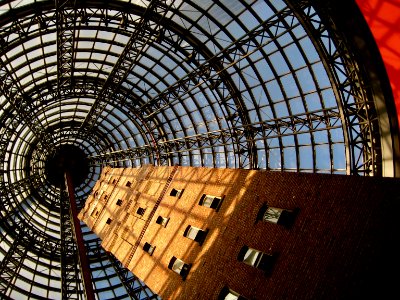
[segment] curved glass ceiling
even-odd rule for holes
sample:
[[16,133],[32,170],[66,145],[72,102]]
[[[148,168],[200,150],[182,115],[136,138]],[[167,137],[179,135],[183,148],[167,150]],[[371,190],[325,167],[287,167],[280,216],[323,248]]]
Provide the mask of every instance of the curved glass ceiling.
[[[59,147],[69,145],[79,148],[89,160],[88,177],[74,189],[78,207],[82,206],[99,176],[103,166],[134,167],[144,164],[198,166],[225,168],[246,168],[279,171],[382,176],[383,159],[377,111],[363,70],[358,63],[354,50],[343,35],[335,30],[334,20],[317,11],[324,1],[315,1],[316,8],[308,1],[243,1],[109,1],[106,6],[102,1],[22,1],[0,2],[0,187],[1,195],[0,252],[1,294],[14,299],[84,299],[80,271],[76,266],[76,246],[70,234],[71,223],[66,215],[68,200],[63,189],[54,185],[45,168]],[[158,297],[101,248],[98,238],[84,226],[83,230],[96,296],[100,299],[145,299]]]

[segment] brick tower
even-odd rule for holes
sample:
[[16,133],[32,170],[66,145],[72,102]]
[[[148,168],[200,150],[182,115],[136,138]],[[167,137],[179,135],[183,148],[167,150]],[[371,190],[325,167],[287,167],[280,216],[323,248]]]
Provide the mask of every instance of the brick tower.
[[84,222],[102,239],[102,245],[106,251],[112,252],[122,263],[163,299],[346,299],[395,293],[395,278],[389,275],[398,259],[398,250],[395,233],[399,226],[395,219],[399,210],[398,179],[388,178],[375,178],[335,175],[286,173],[238,169],[223,169],[170,166],[157,166],[146,165],[140,168],[104,168],[102,174],[79,217]]

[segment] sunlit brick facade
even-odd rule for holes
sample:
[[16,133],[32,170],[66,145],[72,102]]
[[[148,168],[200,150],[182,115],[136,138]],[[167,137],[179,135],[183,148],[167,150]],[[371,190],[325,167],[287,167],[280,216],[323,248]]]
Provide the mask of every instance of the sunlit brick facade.
[[183,167],[179,166],[157,167],[147,165],[141,168],[104,168],[102,174],[79,217],[84,222],[101,238],[104,249],[111,252],[130,270],[163,299],[223,299],[228,294],[233,299],[239,295],[247,299],[341,299],[389,292],[392,288],[393,280],[386,276],[391,264],[398,260],[393,247],[395,240],[396,216],[399,206],[399,196],[395,193],[399,183],[398,179],[370,178],[333,175],[286,173],[238,169],[222,169]]

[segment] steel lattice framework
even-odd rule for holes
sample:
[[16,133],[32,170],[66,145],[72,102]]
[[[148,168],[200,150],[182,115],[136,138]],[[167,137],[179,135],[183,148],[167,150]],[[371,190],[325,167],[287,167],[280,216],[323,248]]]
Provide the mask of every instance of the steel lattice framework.
[[[391,118],[388,112],[378,108],[388,86],[386,81],[374,79],[364,65],[362,52],[355,40],[355,29],[348,28],[334,7],[334,1],[310,0],[244,1],[168,1],[164,0],[82,1],[57,0],[53,1],[6,1],[0,5],[0,293],[3,298],[52,299],[84,299],[82,277],[67,195],[63,188],[54,185],[47,167],[61,147],[69,144],[80,149],[90,164],[87,178],[74,188],[77,207],[81,208],[104,167],[136,167],[144,164],[242,168],[296,172],[306,172],[366,176],[394,176],[394,147],[384,151],[384,147],[394,144],[395,133],[381,127]],[[158,299],[145,284],[101,248],[98,238],[84,226],[83,232],[94,288],[98,299]],[[368,46],[370,37],[354,2],[346,8],[354,11],[357,39],[363,38]]]

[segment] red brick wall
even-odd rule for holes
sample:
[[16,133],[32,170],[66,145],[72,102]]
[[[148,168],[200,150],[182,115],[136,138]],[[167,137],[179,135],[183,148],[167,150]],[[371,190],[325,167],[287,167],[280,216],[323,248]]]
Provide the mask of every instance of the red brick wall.
[[[395,179],[354,177],[338,175],[284,173],[242,170],[179,167],[173,181],[155,214],[129,265],[129,269],[164,299],[215,299],[224,285],[250,299],[345,299],[390,291],[391,277],[386,275],[397,259],[398,248],[394,246],[396,231],[399,227],[396,221],[399,204],[397,192],[399,181]],[[256,221],[256,214],[264,201],[273,207],[292,209],[298,207],[300,211],[292,228],[286,229],[280,225]],[[243,245],[265,252],[277,253],[278,257],[270,275],[266,276],[264,272],[238,261],[236,256]],[[193,265],[185,281],[177,274],[167,268],[169,261],[173,255]],[[188,224],[210,230],[202,247],[196,242],[184,237],[183,233]],[[219,212],[197,204],[202,193],[225,197]],[[155,168],[148,179],[162,187],[172,169]],[[151,257],[141,249],[145,241],[157,247]],[[154,223],[158,215],[171,218],[166,228]],[[186,189],[180,199],[168,195],[172,188]],[[158,192],[149,201],[155,201],[162,188],[158,188]],[[133,229],[133,236],[140,235]]]

